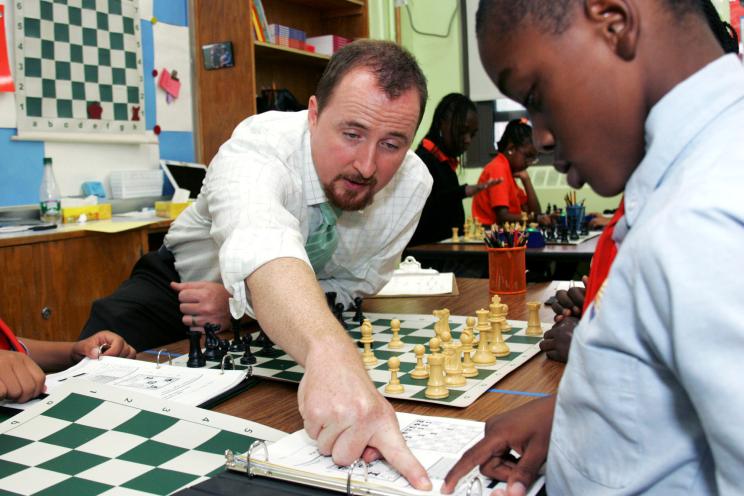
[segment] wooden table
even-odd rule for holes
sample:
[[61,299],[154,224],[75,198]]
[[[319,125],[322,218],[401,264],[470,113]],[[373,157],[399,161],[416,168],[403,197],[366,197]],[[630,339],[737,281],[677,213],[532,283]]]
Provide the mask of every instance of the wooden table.
[[[217,406],[216,411],[247,419],[291,433],[304,427],[297,406],[297,384],[266,380],[243,393]],[[363,311],[409,314],[430,314],[435,308],[449,308],[452,315],[470,315],[489,303],[487,279],[457,279],[460,295],[447,297],[366,299]],[[535,398],[518,394],[486,393],[465,409],[411,401],[390,400],[397,411],[421,414],[472,419],[484,421],[492,415],[512,409]],[[564,366],[548,359],[541,353],[494,386],[499,389],[521,392],[555,393]],[[508,319],[527,320],[526,301],[544,301],[555,292],[557,283],[538,283],[530,286],[526,295],[506,296],[502,299],[510,308]],[[188,353],[188,342],[184,340],[167,347],[170,352]],[[541,321],[551,323],[553,314],[549,307],[543,306],[541,310]],[[137,358],[152,361],[153,355],[141,352]],[[328,369],[333,374],[333,366]]]

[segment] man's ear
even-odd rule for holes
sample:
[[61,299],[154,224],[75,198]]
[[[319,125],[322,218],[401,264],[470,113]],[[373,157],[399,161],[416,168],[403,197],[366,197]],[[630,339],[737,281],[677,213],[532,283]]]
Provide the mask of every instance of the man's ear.
[[585,0],[585,14],[588,20],[595,25],[600,35],[617,55],[622,59],[628,61],[635,59],[640,30],[639,13],[634,0]]
[[318,105],[316,97],[314,95],[309,98],[308,104],[308,125],[311,130],[316,126],[319,114],[318,109]]

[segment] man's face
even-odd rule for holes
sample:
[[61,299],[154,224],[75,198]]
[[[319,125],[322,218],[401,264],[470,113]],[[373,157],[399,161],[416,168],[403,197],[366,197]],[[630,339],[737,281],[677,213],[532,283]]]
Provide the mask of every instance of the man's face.
[[487,73],[505,95],[523,104],[528,110],[533,126],[533,140],[540,151],[554,151],[556,169],[567,174],[568,184],[577,189],[587,181],[600,195],[611,196],[622,192],[628,178],[643,156],[645,110],[639,80],[631,64],[618,57],[602,35],[602,26],[585,18],[579,5],[571,18],[571,26],[560,35],[549,34],[535,26],[530,18],[525,19],[505,36],[500,36],[492,29],[479,42],[481,58]]
[[375,194],[388,184],[402,163],[413,139],[418,124],[420,107],[419,95],[415,89],[409,89],[395,99],[391,99],[380,89],[374,76],[360,67],[345,75],[319,114],[315,97],[310,98],[308,114],[312,155],[316,170],[327,197],[334,204],[344,210],[359,210],[370,204]]

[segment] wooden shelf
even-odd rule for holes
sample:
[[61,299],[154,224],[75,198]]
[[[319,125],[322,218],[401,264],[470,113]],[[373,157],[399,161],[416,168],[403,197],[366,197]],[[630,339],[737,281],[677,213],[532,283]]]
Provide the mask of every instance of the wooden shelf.
[[330,59],[330,56],[284,46],[274,44],[266,42],[254,41],[256,59],[258,64],[261,62],[257,59],[281,59],[287,62],[294,62],[298,63],[319,65],[324,67]]
[[304,5],[318,9],[330,9],[354,7],[364,7],[365,4],[363,0],[285,0],[295,4]]

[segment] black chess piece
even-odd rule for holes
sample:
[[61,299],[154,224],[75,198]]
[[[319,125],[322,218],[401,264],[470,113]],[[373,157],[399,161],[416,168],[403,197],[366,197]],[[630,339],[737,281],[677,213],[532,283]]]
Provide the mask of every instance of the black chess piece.
[[361,324],[365,318],[363,314],[362,307],[363,299],[360,297],[354,297],[355,314],[353,320],[361,325]]
[[279,355],[282,352],[274,348],[274,343],[265,332],[266,331],[261,330],[261,333],[257,341],[257,345],[260,340],[261,348],[259,352],[260,356],[270,357]]
[[251,332],[247,332],[243,339],[243,346],[245,351],[244,355],[240,359],[240,363],[244,365],[252,365],[256,363],[256,358],[251,349],[252,340],[253,340]]
[[204,327],[205,333],[205,345],[204,356],[207,361],[218,361],[222,358],[219,355],[219,340],[216,336],[216,333],[220,331],[220,326],[217,324],[209,323],[205,323]]
[[343,316],[344,306],[341,302],[337,302],[334,307],[333,312],[335,316],[344,329],[348,330],[348,327],[345,321]]
[[245,350],[243,341],[240,334],[240,319],[231,319],[231,324],[233,332],[233,340],[231,345],[228,351],[235,352],[241,352]]
[[219,360],[222,360],[223,357],[229,353],[230,344],[229,340],[225,339],[219,339],[218,342],[218,348]]
[[325,294],[329,308],[333,310],[335,306],[336,302],[337,294],[336,292],[326,292]]
[[192,368],[204,367],[206,364],[206,359],[205,359],[201,349],[201,339],[202,333],[198,331],[189,331],[188,334],[190,343],[187,367]]

